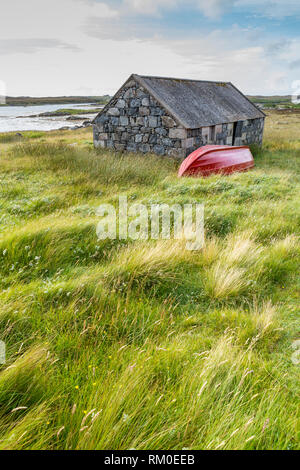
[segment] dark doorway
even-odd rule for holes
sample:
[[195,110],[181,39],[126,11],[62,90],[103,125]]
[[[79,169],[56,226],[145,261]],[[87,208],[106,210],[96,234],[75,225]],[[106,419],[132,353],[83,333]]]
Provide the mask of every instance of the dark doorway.
[[214,144],[215,142],[215,126],[211,126],[213,127],[210,127],[209,132],[209,137],[210,143]]
[[241,138],[242,136],[243,121],[238,121],[234,123],[233,132],[232,144],[234,147],[236,138]]

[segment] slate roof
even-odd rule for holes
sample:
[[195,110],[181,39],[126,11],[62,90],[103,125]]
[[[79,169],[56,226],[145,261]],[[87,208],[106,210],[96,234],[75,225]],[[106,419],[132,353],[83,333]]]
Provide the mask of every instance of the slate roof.
[[187,129],[193,129],[225,123],[265,117],[265,114],[257,107],[230,82],[219,82],[157,77],[142,76],[134,74],[129,78],[133,78],[142,86],[172,115]]

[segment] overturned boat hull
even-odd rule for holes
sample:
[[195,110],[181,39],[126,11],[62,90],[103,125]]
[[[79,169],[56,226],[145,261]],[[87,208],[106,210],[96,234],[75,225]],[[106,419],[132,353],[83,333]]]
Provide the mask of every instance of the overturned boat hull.
[[249,147],[245,146],[236,147],[230,146],[207,145],[199,148],[188,156],[181,164],[178,174],[179,177],[186,176],[206,176],[217,173],[228,174],[235,172],[245,171],[254,167],[254,160]]

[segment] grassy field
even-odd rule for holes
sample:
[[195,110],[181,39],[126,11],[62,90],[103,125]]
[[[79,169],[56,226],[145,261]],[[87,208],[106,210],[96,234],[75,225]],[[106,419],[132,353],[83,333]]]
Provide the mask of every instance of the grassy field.
[[[0,279],[0,337],[7,345],[7,362],[0,370],[0,449],[299,449],[299,366],[292,361],[293,344],[299,337],[299,272],[300,250],[298,236],[300,221],[300,115],[272,113],[268,116],[263,150],[255,150],[256,168],[248,173],[197,179],[177,179],[178,162],[153,156],[119,155],[93,149],[91,129],[45,133],[25,131],[23,140],[13,134],[0,134],[1,195]],[[96,208],[103,202],[117,204],[119,195],[127,195],[130,201],[150,204],[154,202],[185,203],[196,201],[205,203],[206,244],[200,252],[186,252],[182,240],[138,242],[112,240],[98,241],[96,235]]]
[[300,104],[297,104],[293,103],[291,95],[288,95],[284,96],[248,96],[249,99],[253,102],[257,104],[262,104],[264,107],[264,109],[273,109],[271,110],[280,109],[284,109],[299,110],[300,108]]

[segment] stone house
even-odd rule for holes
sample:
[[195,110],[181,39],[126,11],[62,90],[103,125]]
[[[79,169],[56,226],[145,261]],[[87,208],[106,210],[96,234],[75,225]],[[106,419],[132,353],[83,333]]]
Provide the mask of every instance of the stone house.
[[95,147],[109,148],[118,151],[143,152],[151,152],[161,155],[183,158],[196,149],[207,144],[236,145],[262,144],[265,114],[241,93],[235,86],[229,83],[142,76],[133,73],[111,100],[93,120],[94,142]]

